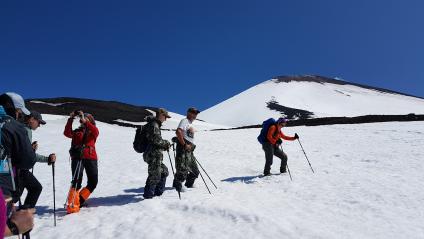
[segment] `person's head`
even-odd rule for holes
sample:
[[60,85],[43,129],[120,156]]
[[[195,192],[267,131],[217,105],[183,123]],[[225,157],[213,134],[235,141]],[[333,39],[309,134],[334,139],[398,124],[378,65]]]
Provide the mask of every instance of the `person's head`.
[[24,116],[26,116],[30,115],[30,111],[25,107],[25,103],[23,97],[18,94],[12,92],[8,92],[1,95],[0,96],[0,105],[2,105],[7,114],[17,120],[24,119]]
[[[84,113],[84,116],[82,117],[86,118],[84,119],[90,122],[91,124],[96,125],[96,123],[95,119],[93,115],[89,113]],[[80,127],[84,128],[85,126],[84,122],[83,124],[80,118],[80,125],[81,123]],[[81,117],[80,115],[79,117]]]
[[33,130],[36,130],[40,125],[44,125],[47,123],[42,119],[42,115],[39,112],[35,111],[31,111],[31,113],[27,118],[26,122],[29,127]]
[[163,123],[164,122],[168,119],[166,118],[171,118],[171,117],[166,109],[162,108],[160,108],[156,113],[156,117],[159,121]]
[[281,118],[283,117],[279,118],[277,121],[277,124],[281,127],[285,127],[287,124],[288,120],[285,118]]
[[190,121],[194,121],[197,117],[197,116],[200,112],[200,111],[193,107],[190,107],[187,111],[187,117]]

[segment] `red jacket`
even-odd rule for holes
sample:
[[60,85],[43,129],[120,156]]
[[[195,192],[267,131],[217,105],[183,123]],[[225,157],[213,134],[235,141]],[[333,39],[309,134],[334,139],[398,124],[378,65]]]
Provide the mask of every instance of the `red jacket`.
[[[83,159],[97,160],[97,155],[95,147],[95,145],[99,132],[98,128],[88,120],[87,120],[85,124],[86,128],[82,130],[76,129],[78,130],[72,130],[72,126],[73,120],[74,119],[70,118],[67,123],[65,127],[64,134],[67,137],[72,139],[72,141],[71,145],[74,146],[81,146],[84,144],[86,146],[83,151]],[[88,130],[88,134],[87,134],[85,142],[81,142],[83,141],[84,133],[85,130]]]
[[285,140],[293,141],[297,138],[293,137],[291,137],[284,135],[282,131],[281,132],[281,127],[275,125],[271,125],[269,129],[267,134],[267,138],[269,142],[273,145],[275,145],[278,140],[279,139],[281,138]]

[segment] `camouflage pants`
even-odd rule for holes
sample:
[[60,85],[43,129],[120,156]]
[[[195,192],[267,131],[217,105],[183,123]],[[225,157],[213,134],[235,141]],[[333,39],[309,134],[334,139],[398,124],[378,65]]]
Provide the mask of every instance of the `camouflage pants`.
[[182,148],[182,146],[178,147],[177,145],[177,152],[175,162],[176,166],[176,170],[175,179],[180,182],[184,182],[188,177],[194,181],[198,176],[200,172],[199,171],[195,157],[193,151],[187,151]]
[[148,165],[148,177],[146,182],[146,186],[156,187],[162,179],[167,177],[169,174],[168,169],[163,163],[163,156],[162,151],[158,150],[153,150],[144,154],[143,155],[144,160]]

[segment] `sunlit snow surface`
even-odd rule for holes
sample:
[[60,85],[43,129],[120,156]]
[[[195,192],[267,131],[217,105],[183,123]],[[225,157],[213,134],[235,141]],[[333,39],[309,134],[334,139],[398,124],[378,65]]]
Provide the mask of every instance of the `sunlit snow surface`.
[[[39,153],[57,152],[58,158],[56,169],[56,191],[58,211],[58,226],[53,228],[51,168],[44,164],[37,164],[34,173],[44,187],[37,209],[36,226],[32,233],[33,238],[53,239],[92,238],[267,238],[424,238],[424,148],[424,123],[419,122],[324,126],[287,128],[284,133],[291,135],[297,132],[316,172],[312,173],[297,142],[284,142],[284,149],[288,155],[293,181],[286,175],[259,178],[264,166],[264,154],[256,140],[259,129],[227,131],[199,131],[196,135],[197,148],[196,156],[217,184],[219,190],[212,190],[213,195],[209,195],[200,178],[195,183],[196,188],[187,190],[180,201],[176,192],[171,187],[173,176],[168,177],[167,190],[162,197],[143,201],[143,189],[147,175],[147,165],[131,147],[135,129],[99,123],[100,134],[97,145],[99,160],[99,184],[88,203],[88,207],[82,209],[80,213],[65,216],[63,206],[71,178],[68,150],[71,142],[62,135],[66,117],[45,115],[47,125],[34,132],[34,140],[39,141]],[[173,131],[163,131],[164,138],[169,139],[175,135]],[[278,173],[279,161],[275,159],[272,173]],[[164,161],[170,170],[168,155],[164,153]]]

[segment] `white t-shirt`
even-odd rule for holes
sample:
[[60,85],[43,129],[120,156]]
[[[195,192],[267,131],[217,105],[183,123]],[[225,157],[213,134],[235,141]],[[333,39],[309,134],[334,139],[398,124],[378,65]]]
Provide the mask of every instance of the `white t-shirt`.
[[189,141],[189,142],[194,144],[194,133],[195,131],[193,127],[192,128],[192,123],[186,118],[185,118],[181,120],[179,126],[177,127],[183,131],[183,136],[185,140]]

